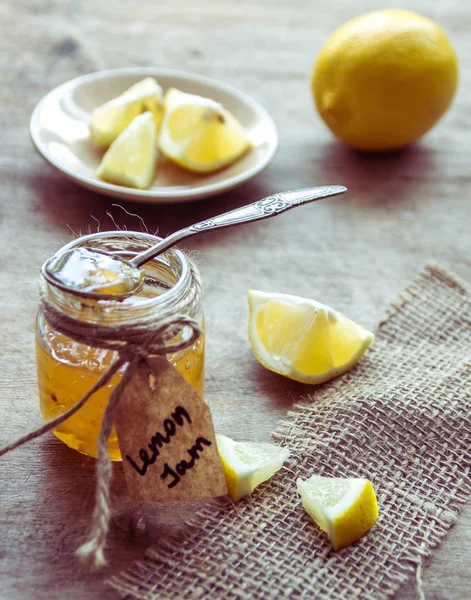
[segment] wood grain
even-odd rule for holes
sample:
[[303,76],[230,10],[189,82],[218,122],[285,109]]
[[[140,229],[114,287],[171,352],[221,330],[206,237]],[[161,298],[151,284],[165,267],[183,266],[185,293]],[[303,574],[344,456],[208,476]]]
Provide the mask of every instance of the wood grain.
[[[439,21],[448,33],[461,61],[461,84],[455,103],[441,123],[421,142],[401,152],[380,156],[357,155],[333,140],[314,111],[307,80],[314,58],[331,31],[345,20],[378,6],[373,0],[279,3],[274,0],[248,1],[210,0],[108,3],[104,0],[29,0],[1,5],[0,14],[1,115],[0,178],[0,244],[1,252],[0,331],[2,335],[0,385],[1,445],[40,423],[35,377],[34,336],[38,270],[44,259],[75,233],[118,226],[139,229],[141,224],[108,199],[76,187],[46,165],[34,152],[28,136],[28,121],[35,105],[51,88],[78,75],[106,68],[145,65],[186,70],[220,79],[252,95],[268,109],[280,130],[280,149],[269,169],[233,193],[189,205],[125,205],[126,209],[141,216],[151,232],[168,233],[180,227],[284,189],[321,184],[345,184],[350,190],[347,195],[292,211],[276,219],[204,236],[192,241],[206,283],[207,349],[207,395],[217,430],[240,439],[267,440],[279,417],[311,389],[267,373],[253,358],[246,339],[246,290],[251,287],[316,297],[369,327],[373,327],[389,303],[430,258],[468,280],[471,274],[470,210],[468,201],[471,53],[469,42],[471,7],[458,0],[438,3],[411,0],[407,7]],[[113,599],[117,595],[103,583],[104,575],[121,570],[155,540],[176,532],[197,505],[144,507],[127,501],[121,468],[115,468],[113,498],[116,511],[105,573],[89,574],[79,567],[73,553],[84,537],[93,502],[94,461],[71,451],[50,435],[1,460],[0,483],[0,597],[7,599]],[[461,517],[424,571],[424,587],[427,600],[461,600],[471,597],[471,508],[468,502]],[[396,597],[406,600],[416,598],[415,583],[412,579]],[[397,3],[384,0],[384,8]]]

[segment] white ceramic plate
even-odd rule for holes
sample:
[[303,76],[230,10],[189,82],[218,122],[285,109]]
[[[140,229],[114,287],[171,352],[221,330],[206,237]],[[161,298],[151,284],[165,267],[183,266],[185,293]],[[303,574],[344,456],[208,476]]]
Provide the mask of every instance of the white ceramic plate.
[[[41,100],[33,112],[30,124],[30,132],[34,145],[49,163],[82,186],[113,197],[153,203],[195,200],[211,196],[233,188],[246,181],[264,169],[274,156],[278,143],[277,131],[273,121],[264,108],[247,95],[228,85],[194,74],[158,68],[125,68],[94,73],[77,78],[54,89]],[[120,94],[132,85],[147,76],[155,77],[165,91],[172,86],[183,91],[209,97],[221,103],[238,118],[247,131],[254,147],[231,166],[209,175],[193,174],[163,159],[151,188],[140,190],[107,183],[98,179],[94,174],[105,152],[90,141],[87,122],[93,109]]]

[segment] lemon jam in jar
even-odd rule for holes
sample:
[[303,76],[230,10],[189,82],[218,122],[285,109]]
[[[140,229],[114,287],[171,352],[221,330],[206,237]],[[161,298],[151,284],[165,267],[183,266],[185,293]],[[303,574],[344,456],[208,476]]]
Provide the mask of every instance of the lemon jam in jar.
[[[188,259],[180,250],[172,249],[146,263],[142,268],[145,274],[144,286],[139,292],[121,301],[111,299],[103,300],[85,299],[57,287],[42,279],[41,286],[48,303],[65,315],[92,324],[109,325],[138,323],[164,312],[180,312],[181,302],[194,289],[195,281]],[[40,407],[44,420],[49,421],[64,413],[77,403],[103,375],[117,358],[116,352],[81,344],[54,329],[40,309],[37,319],[36,345],[37,367]],[[122,376],[122,370],[116,373],[110,382],[95,392],[82,408],[54,430],[54,434],[70,447],[86,455],[97,456],[97,440],[103,415],[110,393]],[[200,297],[186,314],[198,323],[202,332],[198,339],[187,348],[166,357],[202,398],[204,390],[204,322]],[[115,231],[84,236],[63,247],[60,252],[75,248],[85,247],[117,252],[128,259],[158,242],[159,238],[148,234],[124,231]],[[108,442],[110,459],[122,460],[114,428]],[[185,329],[177,336],[183,340]]]

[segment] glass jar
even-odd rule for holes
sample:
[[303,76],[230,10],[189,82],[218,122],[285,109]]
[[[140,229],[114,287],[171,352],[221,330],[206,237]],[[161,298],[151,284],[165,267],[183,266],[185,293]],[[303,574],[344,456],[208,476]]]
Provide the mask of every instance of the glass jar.
[[[142,266],[145,273],[145,284],[141,292],[120,302],[112,300],[86,300],[49,284],[44,278],[41,282],[42,290],[51,304],[65,315],[100,324],[133,323],[162,311],[176,309],[181,301],[190,291],[195,283],[187,258],[180,250],[171,249]],[[40,407],[44,420],[49,421],[62,414],[76,404],[104,373],[116,358],[115,352],[81,344],[55,330],[40,309],[37,319],[36,345],[37,367]],[[122,371],[118,371],[111,381],[95,393],[82,408],[54,430],[54,434],[70,447],[86,455],[96,456],[97,439],[103,415],[110,392],[122,376]],[[83,246],[111,251],[118,251],[128,259],[158,242],[160,238],[148,234],[124,231],[115,231],[83,236],[64,246],[61,251]],[[200,302],[187,314],[198,322],[202,332],[199,338],[189,347],[167,358],[192,387],[203,397],[204,383],[204,320]],[[108,441],[110,459],[122,460],[115,431],[113,431]],[[185,336],[187,332],[183,331],[180,335]]]

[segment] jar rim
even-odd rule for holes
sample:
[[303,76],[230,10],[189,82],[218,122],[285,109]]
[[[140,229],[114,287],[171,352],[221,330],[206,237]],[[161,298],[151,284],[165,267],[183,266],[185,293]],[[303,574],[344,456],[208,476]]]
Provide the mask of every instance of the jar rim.
[[[169,255],[176,259],[181,272],[179,274],[174,272],[177,281],[169,289],[165,290],[159,295],[148,298],[141,298],[137,305],[132,305],[121,302],[111,300],[103,301],[98,301],[99,303],[106,302],[106,305],[115,307],[119,310],[145,309],[153,307],[167,306],[179,301],[191,285],[192,278],[188,260],[185,254],[180,250],[176,248],[170,248],[166,252],[152,260],[159,262],[171,269],[171,264],[167,261],[161,260],[165,255]],[[129,238],[138,243],[142,241],[147,242],[148,248],[164,239],[148,233],[124,230],[113,230],[94,233],[81,236],[69,242],[60,248],[56,254],[61,254],[71,249],[90,245],[94,242],[99,241],[107,241],[111,242],[115,239],[124,241]],[[139,253],[129,250],[130,255]],[[72,296],[74,292],[68,292]]]

